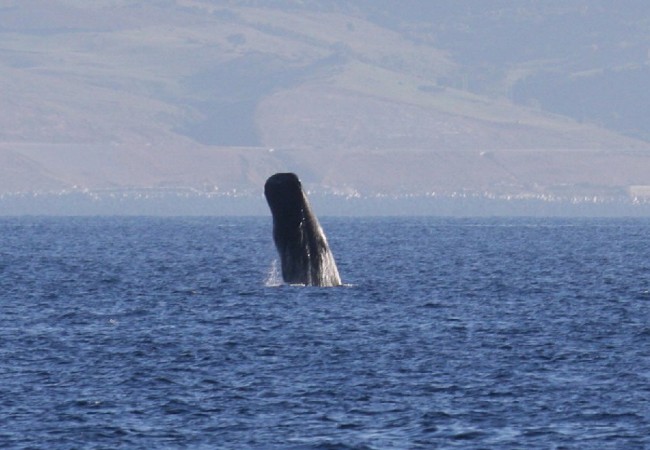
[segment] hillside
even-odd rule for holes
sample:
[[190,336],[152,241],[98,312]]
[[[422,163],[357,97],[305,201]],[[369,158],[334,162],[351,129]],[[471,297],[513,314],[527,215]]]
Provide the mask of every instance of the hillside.
[[272,2],[191,0],[127,1],[34,0],[5,2],[0,7],[0,109],[0,194],[188,188],[200,193],[258,194],[265,178],[276,171],[295,170],[313,191],[365,196],[480,194],[490,196],[627,196],[650,183],[650,143],[646,128],[650,39],[646,32],[650,11],[631,14],[625,7],[603,2],[498,2],[499,6],[464,0],[443,8],[418,0],[398,8],[394,2],[282,1]]

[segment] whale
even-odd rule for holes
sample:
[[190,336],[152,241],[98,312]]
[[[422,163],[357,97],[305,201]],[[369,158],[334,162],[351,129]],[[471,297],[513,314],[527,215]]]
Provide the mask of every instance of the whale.
[[285,283],[324,287],[338,286],[342,284],[338,269],[323,230],[311,207],[298,176],[293,173],[276,173],[268,178],[264,186],[264,194],[272,214],[273,224],[273,239],[280,258],[282,277]]

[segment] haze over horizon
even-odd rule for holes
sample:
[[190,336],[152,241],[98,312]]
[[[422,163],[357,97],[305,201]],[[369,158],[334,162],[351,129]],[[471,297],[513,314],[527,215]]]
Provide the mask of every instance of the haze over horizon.
[[[78,201],[113,207],[123,199],[221,202],[212,211],[259,211],[263,181],[274,172],[294,171],[316,198],[370,200],[363,208],[347,207],[372,214],[382,211],[381,199],[538,201],[556,203],[648,204],[650,195],[650,6],[640,2],[588,1],[461,0],[454,2],[411,1],[405,4],[383,0],[333,1],[252,1],[164,0],[141,2],[125,0],[26,0],[0,3],[0,79],[5,87],[0,95],[0,196],[4,212],[54,213],[45,205],[55,196],[73,200],[64,210],[74,213]],[[406,209],[427,212],[426,202],[417,201]]]

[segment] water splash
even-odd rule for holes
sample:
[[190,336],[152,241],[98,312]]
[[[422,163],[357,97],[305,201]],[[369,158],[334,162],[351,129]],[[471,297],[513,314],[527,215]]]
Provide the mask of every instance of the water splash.
[[279,263],[277,259],[274,259],[271,264],[269,268],[265,282],[265,287],[273,287],[282,286],[283,282],[279,266]]

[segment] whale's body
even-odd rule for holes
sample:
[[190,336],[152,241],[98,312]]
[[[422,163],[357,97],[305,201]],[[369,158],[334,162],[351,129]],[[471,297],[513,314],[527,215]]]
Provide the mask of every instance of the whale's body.
[[312,211],[310,205],[297,176],[292,173],[278,173],[268,178],[265,184],[264,192],[273,217],[273,238],[280,257],[283,280],[287,283],[314,286],[336,286],[341,285],[341,280],[332,254],[323,231],[316,217]]

